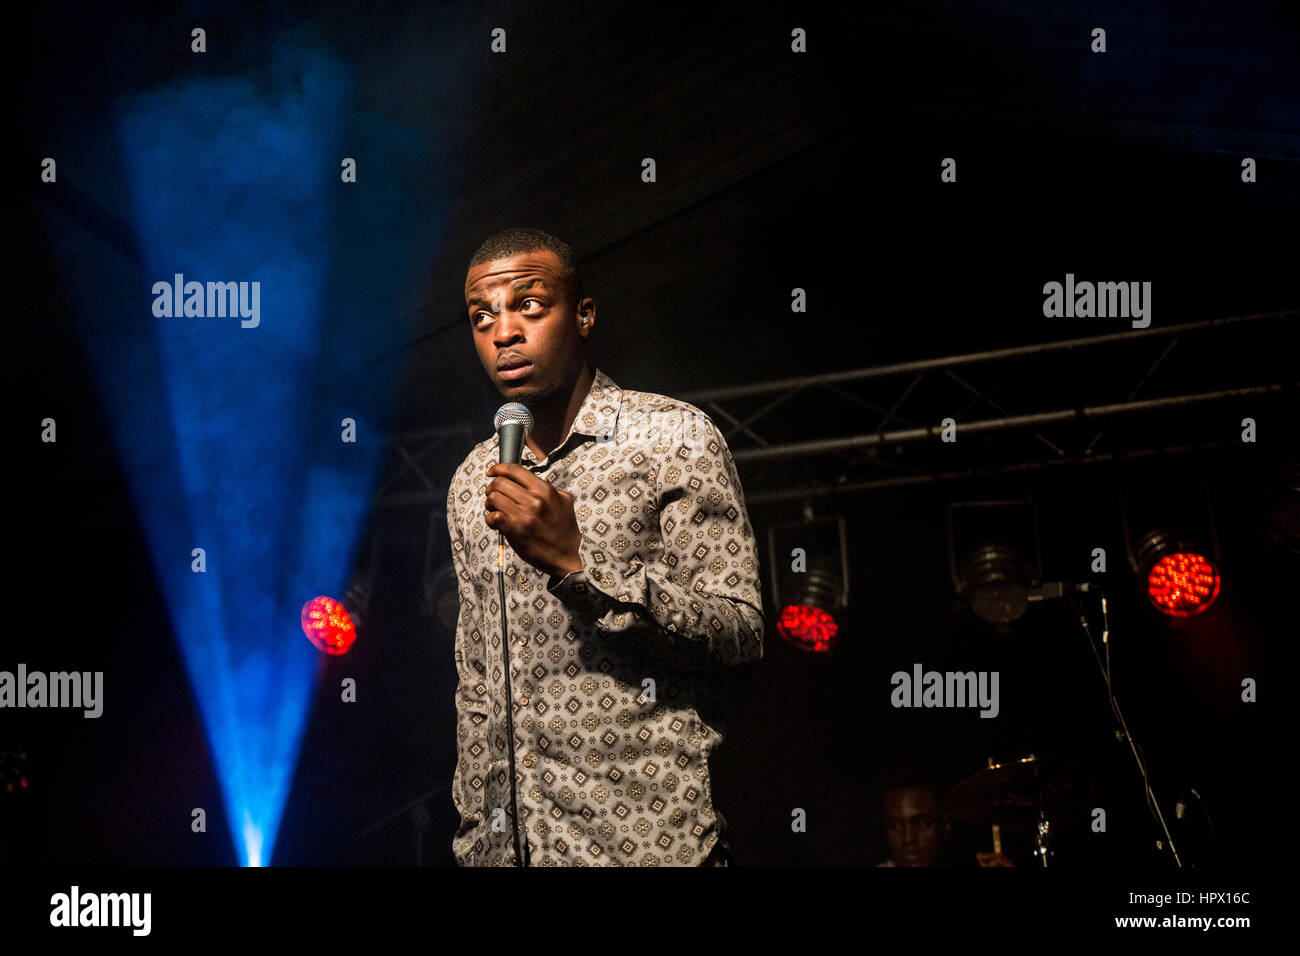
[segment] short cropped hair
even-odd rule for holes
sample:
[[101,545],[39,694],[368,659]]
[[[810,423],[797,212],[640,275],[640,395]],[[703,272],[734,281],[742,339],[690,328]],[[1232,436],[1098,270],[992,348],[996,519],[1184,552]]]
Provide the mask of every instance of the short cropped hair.
[[577,307],[584,297],[584,283],[571,247],[564,241],[539,229],[516,227],[499,231],[487,239],[472,256],[468,268],[487,262],[526,253],[548,250],[554,253],[560,264],[560,274],[569,287],[573,306]]

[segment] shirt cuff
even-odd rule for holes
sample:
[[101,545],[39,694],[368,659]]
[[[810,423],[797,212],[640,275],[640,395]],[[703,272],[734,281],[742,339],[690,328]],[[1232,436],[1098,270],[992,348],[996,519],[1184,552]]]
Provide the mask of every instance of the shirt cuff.
[[601,617],[609,608],[610,602],[617,600],[611,592],[615,585],[615,576],[612,571],[608,555],[584,535],[580,542],[580,556],[583,567],[579,570],[569,572],[557,579],[552,576],[546,588],[568,606],[573,607],[591,617]]
[[552,579],[546,588],[553,594],[567,607],[571,608],[584,618],[593,619],[600,617],[604,612],[601,593],[593,586],[584,569],[570,572],[558,580]]

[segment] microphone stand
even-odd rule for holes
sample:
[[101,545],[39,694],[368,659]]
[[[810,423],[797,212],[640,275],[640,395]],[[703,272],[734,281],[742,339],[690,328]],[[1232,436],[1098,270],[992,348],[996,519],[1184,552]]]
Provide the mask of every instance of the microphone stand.
[[[498,575],[500,612],[505,664],[504,670],[511,804],[511,822],[516,866],[530,866],[530,859],[526,837],[521,843],[518,810],[513,712],[514,703],[510,677],[511,659],[505,580],[505,534],[499,530],[496,574]],[[526,407],[519,403],[508,403],[499,409],[494,419],[494,426],[498,433],[499,463],[520,464],[524,440],[533,426],[533,417]]]
[[508,731],[508,745],[511,798],[511,821],[516,859],[516,866],[528,866],[529,862],[526,854],[526,842],[523,852],[520,845],[516,783],[516,775],[513,714],[513,697],[510,680],[511,661],[510,656],[510,640],[508,631],[504,560],[504,532],[498,531],[498,552],[496,572],[499,584],[501,623],[505,654],[504,678],[507,704],[506,711]]
[[1078,602],[1071,601],[1087,640],[1101,671],[1105,683],[1112,712],[1117,724],[1118,732],[1129,745],[1142,777],[1148,807],[1163,833],[1165,842],[1178,868],[1183,868],[1183,863],[1151,785],[1145,760],[1129,729],[1113,690],[1110,668],[1109,628],[1106,596],[1100,587],[1093,585],[1076,587],[1080,591],[1095,590],[1099,592],[1103,627],[1101,638],[1105,651],[1105,662],[1099,653],[1086,615]]

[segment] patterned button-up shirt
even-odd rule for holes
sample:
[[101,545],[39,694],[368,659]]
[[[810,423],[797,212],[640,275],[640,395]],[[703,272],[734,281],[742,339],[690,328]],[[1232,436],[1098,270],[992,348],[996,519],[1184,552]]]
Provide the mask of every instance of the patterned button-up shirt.
[[726,822],[714,809],[708,757],[723,739],[696,711],[697,695],[707,692],[709,672],[761,659],[765,620],[761,602],[758,553],[735,466],[721,433],[699,408],[663,395],[620,388],[599,369],[565,440],[540,462],[525,443],[520,464],[573,496],[583,568],[556,580],[525,562],[485,521],[486,470],[499,459],[497,435],[476,445],[451,478],[446,511],[460,599],[454,653],[459,680],[455,696],[458,755],[452,797],[462,819],[451,845],[459,865],[515,865],[504,671],[506,654],[501,632],[497,541],[504,547],[519,835],[531,865],[700,865],[725,832]]

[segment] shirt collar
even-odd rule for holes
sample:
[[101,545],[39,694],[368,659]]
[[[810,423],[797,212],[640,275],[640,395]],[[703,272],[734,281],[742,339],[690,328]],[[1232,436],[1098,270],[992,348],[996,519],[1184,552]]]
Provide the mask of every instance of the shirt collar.
[[[592,383],[567,434],[553,452],[565,448],[575,434],[590,438],[602,438],[613,439],[616,434],[617,422],[622,400],[622,389],[598,367],[594,372]],[[522,451],[520,463],[537,465],[540,461],[525,442]],[[496,440],[499,444],[499,435]]]

